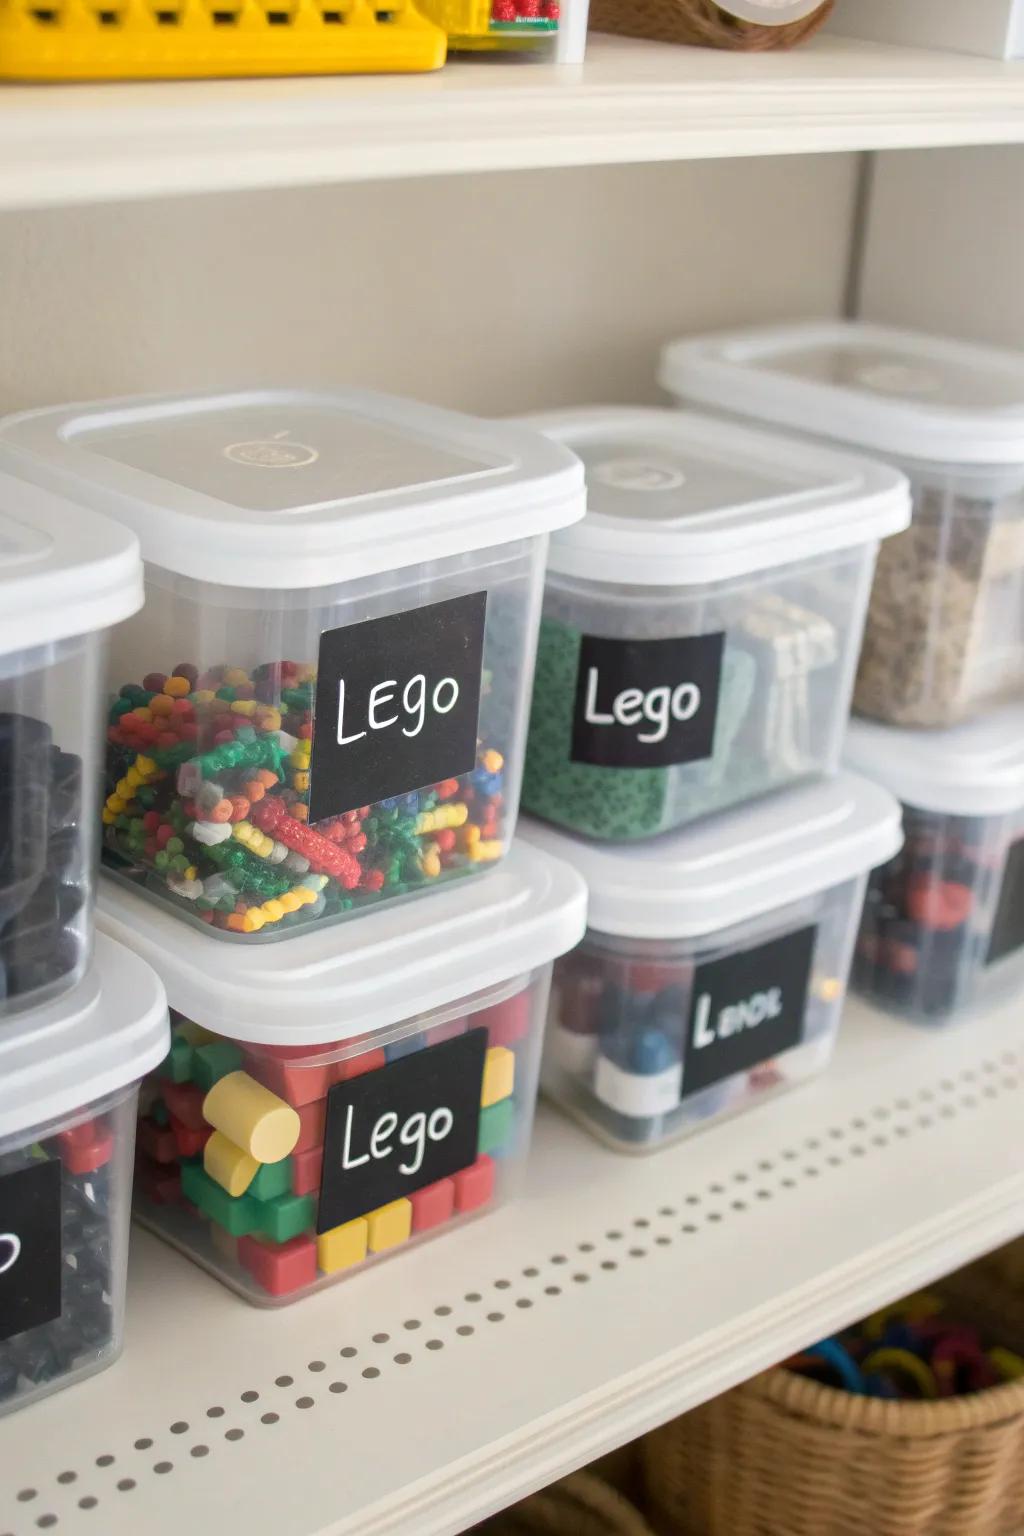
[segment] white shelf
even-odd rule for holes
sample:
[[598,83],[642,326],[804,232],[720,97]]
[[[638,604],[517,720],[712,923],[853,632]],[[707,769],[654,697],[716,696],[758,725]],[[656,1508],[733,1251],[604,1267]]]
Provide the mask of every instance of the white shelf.
[[441,173],[822,151],[1011,142],[1024,140],[1024,66],[947,53],[908,50],[826,36],[790,53],[754,55],[675,47],[598,36],[591,39],[588,61],[581,68],[514,60],[460,61],[433,75],[364,78],[3,88],[0,92],[0,208]]
[[0,1534],[30,1536],[40,1529],[111,1536],[225,1536],[439,1536],[457,1531],[588,1459],[727,1388],[784,1355],[1024,1230],[1024,1020],[1013,1004],[941,1033],[900,1026],[853,1004],[832,1071],[819,1081],[654,1157],[630,1159],[608,1152],[551,1111],[543,1111],[525,1198],[491,1216],[287,1309],[256,1311],[145,1233],[135,1234],[126,1353],[116,1367],[0,1423]]

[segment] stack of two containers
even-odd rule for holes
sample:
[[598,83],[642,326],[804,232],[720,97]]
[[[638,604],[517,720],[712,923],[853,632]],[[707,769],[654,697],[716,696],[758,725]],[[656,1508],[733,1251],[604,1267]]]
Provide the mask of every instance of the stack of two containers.
[[582,937],[586,894],[580,876],[536,849],[513,845],[548,532],[583,514],[583,470],[573,456],[535,433],[365,395],[265,394],[136,402],[27,414],[0,429],[4,461],[32,495],[52,494],[120,523],[145,562],[145,607],[115,632],[109,652],[103,849],[99,926],[152,966],[166,986],[173,1033],[141,1090],[135,1208],[145,1222],[255,1303],[286,1302],[491,1207],[514,1188],[529,1142],[552,961]]
[[886,1006],[919,1021],[940,1022],[966,1009],[972,999],[1019,993],[1024,959],[1024,355],[856,323],[800,325],[719,335],[672,344],[665,352],[661,379],[674,394],[876,453],[908,474],[913,492],[913,524],[882,546],[869,610],[846,754],[848,764],[891,789],[904,805],[905,847],[871,878],[854,963],[854,985]]

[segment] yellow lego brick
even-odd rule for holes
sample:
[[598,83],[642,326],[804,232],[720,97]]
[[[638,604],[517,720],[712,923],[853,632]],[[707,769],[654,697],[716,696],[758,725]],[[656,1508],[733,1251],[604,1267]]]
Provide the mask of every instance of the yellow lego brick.
[[240,1069],[220,1079],[207,1094],[203,1102],[202,1112],[206,1122],[261,1164],[278,1162],[293,1151],[301,1130],[301,1122],[294,1108]]
[[236,1197],[243,1195],[249,1188],[261,1164],[246,1151],[231,1141],[219,1131],[215,1131],[207,1141],[203,1150],[204,1167],[207,1174],[230,1195]]
[[323,1273],[331,1273],[362,1262],[366,1257],[369,1239],[369,1226],[366,1218],[359,1218],[345,1223],[319,1235],[317,1239],[317,1265]]
[[401,1198],[367,1214],[366,1220],[368,1227],[368,1247],[371,1252],[377,1253],[398,1245],[407,1240],[411,1232],[412,1208],[409,1199]]
[[509,1048],[502,1046],[490,1047],[486,1053],[482,1085],[481,1107],[486,1108],[510,1096],[513,1092],[515,1076],[515,1055]]
[[362,0],[92,0],[0,0],[0,78],[47,80],[201,78],[428,71],[441,67],[446,56],[446,35],[409,0],[382,0],[381,10]]

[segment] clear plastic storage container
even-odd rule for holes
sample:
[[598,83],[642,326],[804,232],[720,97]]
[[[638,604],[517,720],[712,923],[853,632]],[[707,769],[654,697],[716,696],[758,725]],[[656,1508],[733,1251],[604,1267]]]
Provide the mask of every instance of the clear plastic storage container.
[[98,937],[90,969],[72,990],[12,1022],[0,1034],[0,1415],[110,1365],[121,1351],[137,1098],[140,1079],[167,1054],[169,1035],[166,1001],[162,985],[149,967],[108,938]]
[[839,1023],[868,869],[894,854],[901,841],[899,805],[886,790],[845,772],[727,814],[710,823],[629,848],[592,843],[531,821],[523,830],[529,840],[575,865],[589,887],[588,929],[582,944],[556,964],[542,1072],[544,1091],[607,1142],[623,1151],[647,1151],[820,1072],[830,1057]]
[[907,484],[896,472],[855,458],[789,442],[686,412],[596,408],[532,421],[579,454],[587,470],[589,511],[583,521],[554,535],[550,546],[522,801],[529,812],[595,838],[629,841],[659,833],[837,766],[878,541],[909,521]]
[[380,911],[340,932],[309,932],[284,949],[226,950],[108,880],[100,894],[100,923],[149,958],[167,983],[174,1024],[170,1055],[146,1085],[138,1133],[137,1212],[143,1221],[254,1303],[271,1306],[293,1300],[378,1257],[483,1211],[514,1193],[529,1144],[552,960],[577,943],[584,929],[585,890],[575,871],[528,847],[515,847],[490,880],[443,891],[431,904]]
[[104,725],[103,662],[107,627],[135,612],[142,603],[142,569],[136,537],[107,519],[86,513],[55,496],[0,474],[0,1019],[24,1007],[39,1004],[80,980],[89,960],[97,841],[95,831]]
[[660,381],[681,400],[831,439],[886,457],[910,475],[914,498],[914,521],[906,531],[881,547],[854,697],[857,712],[895,725],[951,725],[998,701],[1024,697],[1024,355],[858,323],[828,322],[732,332],[673,343],[663,353]]
[[0,426],[0,457],[18,473],[113,515],[138,532],[146,565],[146,611],[117,636],[110,673],[105,852],[112,867],[189,920],[249,945],[486,869],[503,856],[515,824],[547,533],[583,513],[583,470],[571,455],[532,432],[373,395],[266,391],[233,395],[119,402],[28,413]]
[[971,722],[928,734],[862,721],[852,721],[845,751],[847,763],[885,786],[904,803],[904,848],[870,877],[852,973],[853,986],[886,1006],[922,1020],[940,1021],[968,1005],[981,987],[1020,984],[1024,954],[1024,705],[1004,705]]

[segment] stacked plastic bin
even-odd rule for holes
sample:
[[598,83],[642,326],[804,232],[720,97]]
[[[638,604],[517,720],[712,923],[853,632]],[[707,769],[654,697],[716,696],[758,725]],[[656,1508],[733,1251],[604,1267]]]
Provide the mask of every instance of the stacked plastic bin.
[[546,582],[524,787],[532,841],[576,865],[590,887],[590,927],[581,947],[557,965],[543,1075],[548,1092],[617,1147],[646,1149],[818,1071],[826,1063],[838,1023],[867,870],[899,847],[899,819],[893,798],[837,768],[878,542],[907,525],[907,486],[899,473],[848,455],[797,444],[701,416],[670,411],[600,410],[538,419],[541,430],[575,450],[586,466],[589,508],[585,519],[553,536]]
[[1024,944],[1024,890],[1020,876],[1024,761],[1024,356],[862,324],[825,324],[739,332],[672,344],[663,355],[662,381],[678,396],[852,445],[897,464],[909,477],[913,493],[913,523],[881,548],[855,689],[848,756],[851,765],[889,787],[905,805],[906,844],[900,855],[872,878],[857,952],[856,985],[900,1011],[934,1022],[957,1011],[976,993],[979,982],[1020,985]]
[[161,985],[143,963],[105,938],[94,946],[95,810],[103,736],[101,677],[107,627],[137,610],[142,598],[141,566],[135,537],[100,517],[82,514],[59,497],[0,475],[0,1414],[110,1364],[121,1347],[136,1099],[139,1081],[167,1052],[167,1009]]
[[584,888],[578,876],[535,849],[509,849],[515,828],[548,533],[582,515],[583,471],[572,455],[536,433],[372,395],[273,392],[115,403],[28,415],[6,423],[0,441],[20,474],[120,520],[139,537],[146,569],[146,608],[120,631],[109,664],[102,925],[152,963],[166,984],[174,1021],[171,1053],[145,1085],[138,1137],[138,1209],[144,1220],[254,1302],[280,1304],[491,1207],[514,1191],[529,1140],[551,963],[583,934]]

